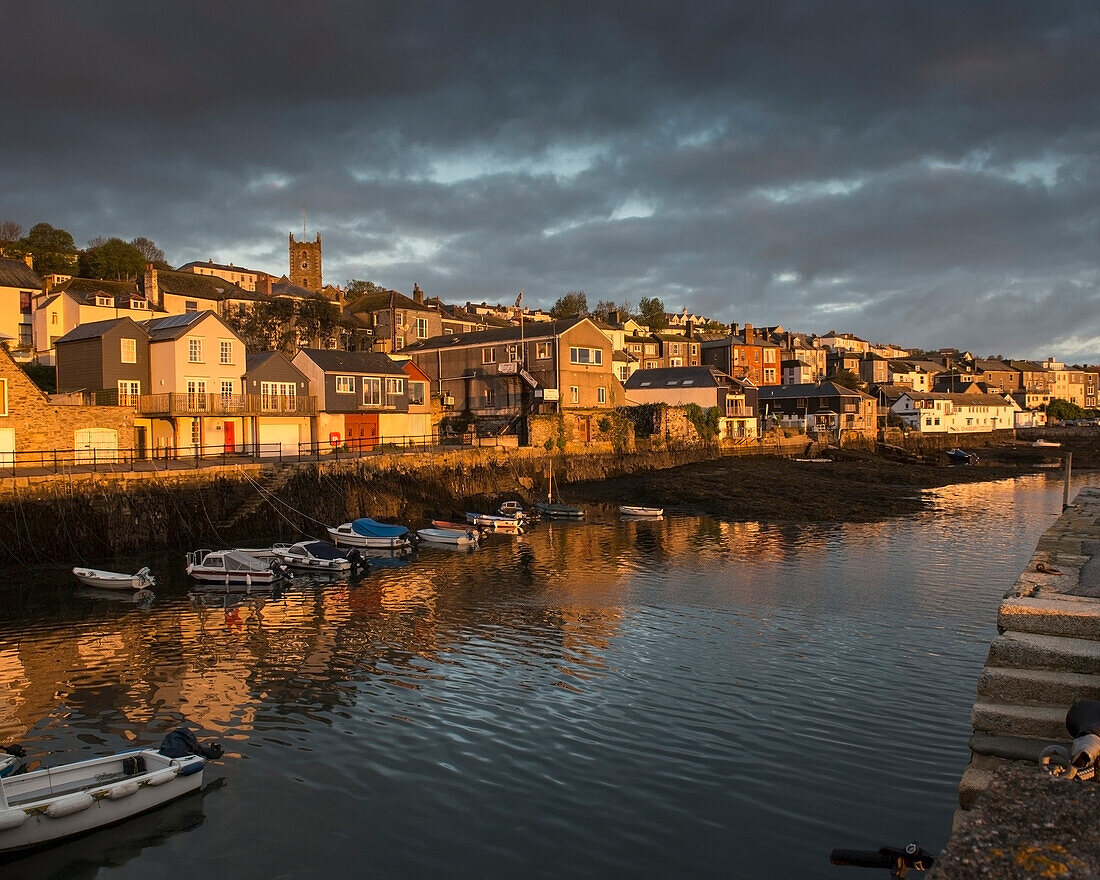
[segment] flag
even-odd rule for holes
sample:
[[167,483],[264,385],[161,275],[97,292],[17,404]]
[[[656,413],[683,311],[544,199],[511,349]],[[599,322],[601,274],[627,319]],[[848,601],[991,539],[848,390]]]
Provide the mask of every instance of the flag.
[[521,289],[515,303],[515,308],[519,308],[522,302],[523,297],[523,293]]

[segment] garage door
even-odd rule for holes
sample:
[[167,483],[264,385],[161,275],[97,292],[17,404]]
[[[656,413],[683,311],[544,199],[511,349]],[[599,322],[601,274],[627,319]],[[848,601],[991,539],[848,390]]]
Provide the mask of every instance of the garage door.
[[297,456],[299,449],[299,425],[266,425],[261,423],[258,428],[258,438],[260,446],[260,455],[264,457],[287,456]]
[[117,430],[101,428],[87,428],[75,430],[74,441],[75,458],[76,463],[114,462],[118,460],[118,447]]
[[2,428],[0,431],[0,467],[14,467],[14,429],[10,428]]

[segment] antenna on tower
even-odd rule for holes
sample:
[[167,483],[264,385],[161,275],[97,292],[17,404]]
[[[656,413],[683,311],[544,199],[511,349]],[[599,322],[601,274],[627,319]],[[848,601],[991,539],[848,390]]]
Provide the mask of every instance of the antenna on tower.
[[302,230],[303,238],[306,234],[306,209],[303,205],[302,212]]

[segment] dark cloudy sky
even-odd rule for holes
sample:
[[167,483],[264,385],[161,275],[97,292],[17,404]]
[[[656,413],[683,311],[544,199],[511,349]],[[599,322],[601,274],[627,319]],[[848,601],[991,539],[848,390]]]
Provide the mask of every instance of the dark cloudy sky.
[[410,293],[413,282],[451,301],[510,301],[522,287],[527,304],[548,306],[568,289],[584,289],[590,302],[652,297],[720,319],[822,332],[835,328],[880,341],[1100,363],[1100,4],[1093,2],[864,2],[648,3],[552,2],[197,2],[157,4],[132,0],[45,0],[5,11],[5,134],[0,140],[0,216],[28,227],[41,219],[71,231],[80,246],[93,236],[151,237],[175,264],[208,258],[278,273],[287,272],[287,232],[323,233],[326,283],[363,277]]

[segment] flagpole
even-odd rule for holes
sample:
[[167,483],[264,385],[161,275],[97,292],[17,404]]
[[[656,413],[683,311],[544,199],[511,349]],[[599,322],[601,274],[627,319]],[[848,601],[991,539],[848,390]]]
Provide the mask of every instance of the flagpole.
[[521,368],[526,369],[526,355],[524,341],[524,330],[522,301],[523,293],[522,288],[517,299],[517,307],[519,307],[520,327],[520,348]]

